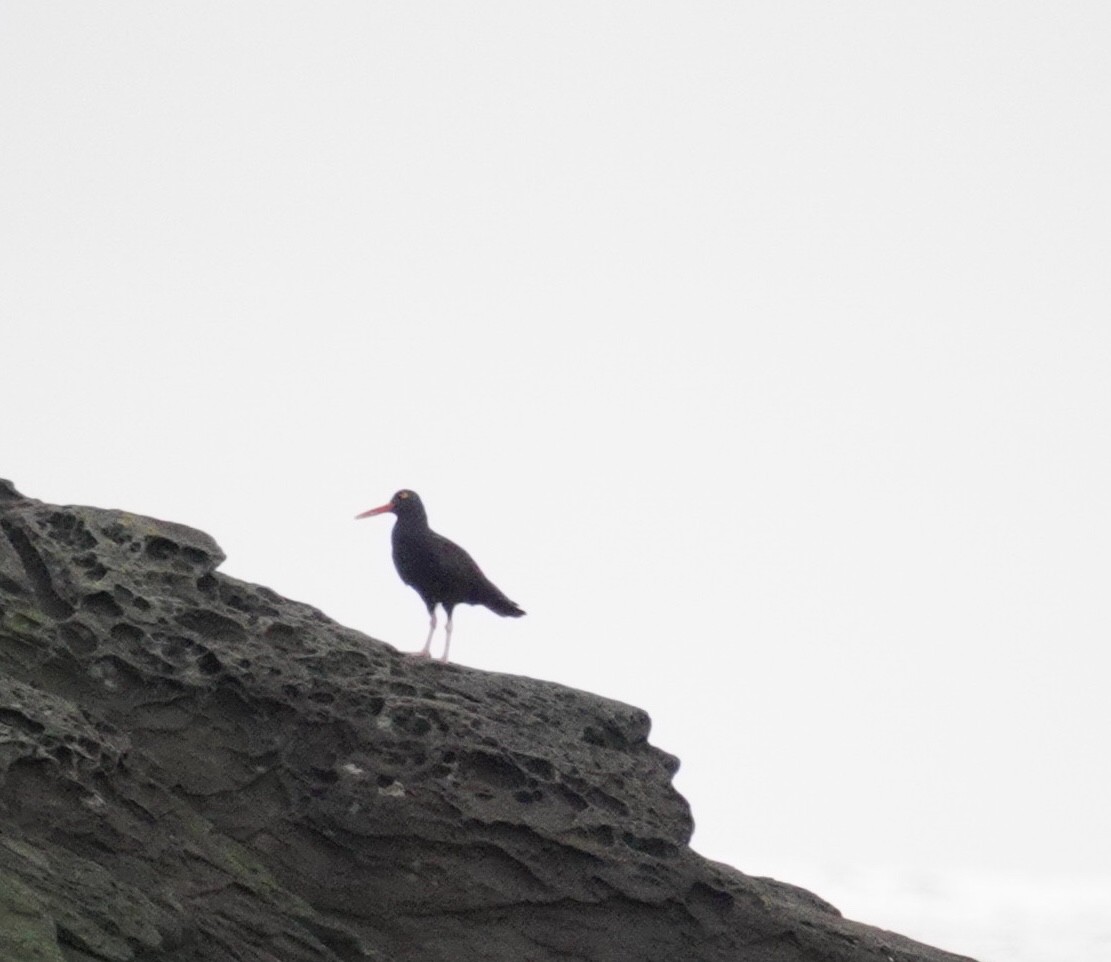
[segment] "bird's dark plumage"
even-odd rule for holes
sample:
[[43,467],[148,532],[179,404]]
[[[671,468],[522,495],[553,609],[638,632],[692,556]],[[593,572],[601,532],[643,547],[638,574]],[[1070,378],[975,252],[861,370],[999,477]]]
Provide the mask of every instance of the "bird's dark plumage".
[[426,605],[430,616],[430,630],[424,649],[419,653],[425,657],[429,656],[432,637],[436,624],[435,607],[442,604],[447,614],[445,651],[442,660],[447,660],[451,637],[453,608],[459,604],[481,605],[502,616],[519,617],[526,614],[486,577],[471,556],[458,545],[430,529],[422,501],[414,491],[404,489],[397,492],[386,505],[359,514],[358,519],[388,512],[395,513],[397,519],[392,532],[393,560],[401,579],[416,590]]

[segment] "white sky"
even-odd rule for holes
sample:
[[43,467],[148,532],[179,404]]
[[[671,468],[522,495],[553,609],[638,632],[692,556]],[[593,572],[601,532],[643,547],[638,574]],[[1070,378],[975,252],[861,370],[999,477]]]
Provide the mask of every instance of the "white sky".
[[[584,3],[192,3],[8,3],[0,7],[0,472],[32,497],[147,512],[206,529],[227,551],[226,573],[265,584],[403,649],[418,649],[426,631],[423,606],[391,569],[388,519],[351,520],[406,485],[423,494],[434,528],[462,543],[529,616],[517,621],[460,609],[452,655],[466,665],[545,678],[642,705],[655,719],[653,741],[683,759],[677,785],[694,806],[697,849],[743,870],[812,885],[851,915],[882,925],[879,905],[836,882],[863,867],[894,865],[944,879],[959,873],[1111,877],[1108,692],[1111,366],[1111,5],[1102,2]],[[908,934],[992,961],[987,934],[900,920]]]

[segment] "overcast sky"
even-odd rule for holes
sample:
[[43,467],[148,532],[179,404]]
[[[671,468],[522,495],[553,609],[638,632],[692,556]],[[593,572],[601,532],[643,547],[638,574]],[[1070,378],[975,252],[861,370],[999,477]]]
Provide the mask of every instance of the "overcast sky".
[[986,910],[960,888],[971,879],[1052,880],[1020,912],[1032,927],[1064,880],[1111,919],[1111,861],[1108,694],[1111,366],[1111,4],[1092,2],[903,2],[191,3],[7,3],[0,7],[0,473],[34,498],[132,510],[202,527],[227,550],[226,573],[267,585],[404,650],[422,645],[425,609],[391,568],[388,518],[351,520],[405,485],[422,493],[434,528],[463,544],[528,617],[503,621],[482,608],[458,610],[452,656],[464,665],[552,680],[643,706],[654,718],[653,742],[683,759],[676,784],[694,806],[697,850],[744,870],[812,886],[849,914],[993,962],[1050,962],[1014,928],[1015,902]]

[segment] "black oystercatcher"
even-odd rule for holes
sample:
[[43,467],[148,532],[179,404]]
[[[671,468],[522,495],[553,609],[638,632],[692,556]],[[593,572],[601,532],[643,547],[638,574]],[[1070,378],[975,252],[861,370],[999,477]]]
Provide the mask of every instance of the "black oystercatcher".
[[404,489],[397,492],[388,503],[357,515],[356,520],[392,511],[397,517],[392,533],[393,559],[400,578],[416,590],[424,602],[430,615],[430,630],[425,644],[418,657],[430,657],[431,642],[437,622],[435,608],[439,603],[446,611],[446,638],[442,661],[447,661],[451,638],[453,609],[458,604],[482,605],[501,616],[520,617],[526,613],[493,584],[464,549],[430,529],[422,501],[414,491]]

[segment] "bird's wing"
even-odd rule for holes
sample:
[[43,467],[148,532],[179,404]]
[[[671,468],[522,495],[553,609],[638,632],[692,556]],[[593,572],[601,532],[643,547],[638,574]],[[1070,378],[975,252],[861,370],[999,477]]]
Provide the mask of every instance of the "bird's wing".
[[435,556],[442,575],[457,584],[470,584],[487,582],[486,577],[471,556],[461,547],[442,535],[432,532],[432,536],[436,546]]

